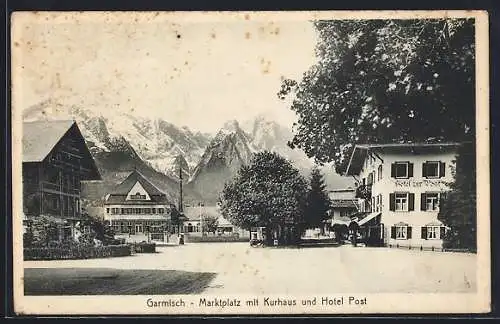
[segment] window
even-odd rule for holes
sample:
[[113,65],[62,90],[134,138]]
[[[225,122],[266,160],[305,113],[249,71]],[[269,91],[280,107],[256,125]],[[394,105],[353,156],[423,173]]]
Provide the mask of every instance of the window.
[[136,214],[141,214],[141,208],[134,208],[135,215]]
[[345,217],[349,216],[350,213],[348,209],[341,209],[340,212],[340,217]]
[[440,197],[439,193],[432,193],[426,192],[428,193],[422,193],[421,196],[421,210],[424,211],[435,211],[439,210],[439,203]]
[[396,206],[395,210],[398,211],[407,211],[408,209],[408,194],[406,193],[396,193],[395,196],[395,206]]
[[135,195],[131,195],[130,198],[130,199],[135,200],[144,200],[146,199],[146,195],[143,195],[139,193],[141,192],[137,192]]
[[109,214],[110,212],[110,208],[106,208],[106,213]]
[[437,239],[438,237],[439,231],[439,227],[432,226],[427,228],[427,239]]
[[396,229],[396,239],[406,239],[407,235],[407,227],[405,226],[397,226]]
[[163,214],[164,212],[164,208],[158,208],[158,212],[159,214]]
[[395,193],[391,193],[389,197],[390,201],[390,208],[388,208],[392,211],[413,211],[414,209],[414,193],[402,192],[397,192]]
[[368,176],[367,183],[368,185],[372,185],[374,181],[374,177],[373,173],[370,173]]
[[382,195],[380,194],[376,196],[376,209],[375,211],[377,212],[382,211]]
[[408,178],[408,162],[397,162],[392,164],[393,168],[393,177],[396,178]]
[[441,239],[444,237],[445,233],[445,228],[446,227],[433,225],[423,226],[422,229],[421,238],[426,240]]
[[152,210],[152,214],[156,214],[156,208],[155,208],[150,209]]
[[59,209],[60,205],[60,201],[58,196],[52,196],[52,208],[55,209]]
[[427,162],[423,164],[424,171],[423,176],[429,178],[438,178],[439,176],[439,162]]
[[411,239],[412,235],[412,227],[407,224],[403,223],[399,223],[391,227],[391,238],[393,239],[400,240],[404,240]]
[[439,178],[445,176],[445,163],[437,161],[428,161],[422,164],[422,176],[426,178]]
[[383,168],[382,165],[379,165],[378,170],[378,180],[381,180],[382,178],[382,172]]

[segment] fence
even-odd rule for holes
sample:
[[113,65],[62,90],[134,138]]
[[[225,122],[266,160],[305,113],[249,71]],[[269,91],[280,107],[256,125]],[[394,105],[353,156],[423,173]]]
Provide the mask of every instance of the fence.
[[447,252],[471,253],[476,253],[476,250],[470,249],[458,249],[452,248],[436,247],[432,246],[412,245],[411,245],[389,244],[386,246],[390,248],[395,248],[411,250],[426,251]]
[[185,241],[188,243],[198,243],[207,242],[205,243],[214,242],[212,243],[219,242],[249,242],[249,237],[243,236],[230,235],[212,236],[208,236],[210,235],[204,236],[192,235],[186,234],[185,237]]
[[76,259],[84,259],[99,258],[114,257],[131,256],[131,248],[127,245],[111,245],[109,246],[96,247],[88,246],[90,247],[85,246],[67,247],[63,248],[59,247],[53,248],[43,247],[45,248],[24,248],[24,260],[53,260]]

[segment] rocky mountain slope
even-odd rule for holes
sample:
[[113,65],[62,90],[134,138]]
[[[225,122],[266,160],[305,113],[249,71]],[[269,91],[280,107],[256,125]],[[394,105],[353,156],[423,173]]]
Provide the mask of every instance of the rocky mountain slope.
[[[104,179],[103,183],[92,183],[85,186],[85,191],[91,200],[98,199],[126,177],[130,171],[136,168],[170,196],[172,202],[178,203],[179,169],[182,170],[185,203],[192,204],[200,200],[212,205],[216,202],[225,182],[231,179],[242,165],[249,163],[253,152],[265,150],[275,151],[292,161],[304,176],[308,176],[314,163],[302,151],[288,147],[287,142],[294,136],[289,128],[269,120],[262,116],[240,123],[234,120],[226,122],[222,128],[214,135],[191,131],[186,127],[178,127],[164,120],[142,117],[126,113],[115,114],[106,116],[104,112],[98,114],[89,109],[84,109],[75,105],[69,105],[53,100],[48,100],[25,110],[23,115],[24,121],[50,119],[73,119],[77,121],[89,148]],[[335,174],[332,167],[322,167],[329,188],[341,188],[353,184],[350,180]]]

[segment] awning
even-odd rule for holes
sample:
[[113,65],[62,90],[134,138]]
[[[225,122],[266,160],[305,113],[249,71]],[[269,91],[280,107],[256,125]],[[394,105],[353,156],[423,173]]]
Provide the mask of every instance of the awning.
[[344,225],[348,226],[349,225],[351,221],[350,220],[335,218],[333,219],[331,219],[330,222],[331,226],[335,225],[336,224],[340,225]]
[[360,221],[359,220],[358,225],[362,226],[363,225],[381,214],[381,212],[374,212],[372,213],[371,213]]

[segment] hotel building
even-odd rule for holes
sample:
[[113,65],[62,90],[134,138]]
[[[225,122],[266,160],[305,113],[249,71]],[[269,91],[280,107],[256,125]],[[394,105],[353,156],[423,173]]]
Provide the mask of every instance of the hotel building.
[[357,227],[365,239],[367,245],[376,246],[400,246],[420,248],[442,248],[442,240],[447,228],[438,220],[439,204],[441,196],[449,190],[449,183],[453,181],[454,162],[458,143],[440,143],[438,144],[376,144],[356,145],[350,158],[346,173],[354,177],[358,184],[356,191],[356,197],[360,199],[360,213],[353,216],[351,226]]

